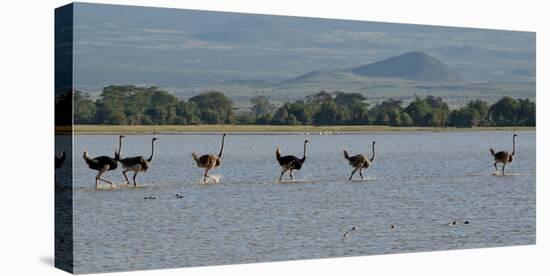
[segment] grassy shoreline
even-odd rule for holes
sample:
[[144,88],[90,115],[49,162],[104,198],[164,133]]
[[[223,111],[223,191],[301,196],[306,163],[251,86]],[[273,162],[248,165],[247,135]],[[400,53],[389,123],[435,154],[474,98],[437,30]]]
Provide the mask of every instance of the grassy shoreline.
[[[121,133],[128,134],[149,134],[153,133],[166,134],[195,133],[219,133],[223,132],[232,133],[304,133],[317,134],[326,132],[339,133],[388,132],[461,132],[484,131],[508,131],[535,130],[535,127],[487,127],[461,128],[413,127],[402,127],[380,126],[371,125],[365,126],[348,125],[334,126],[290,126],[268,125],[130,125],[75,125],[73,130],[75,134],[117,134]],[[56,127],[56,133],[61,134],[70,132],[70,127]]]

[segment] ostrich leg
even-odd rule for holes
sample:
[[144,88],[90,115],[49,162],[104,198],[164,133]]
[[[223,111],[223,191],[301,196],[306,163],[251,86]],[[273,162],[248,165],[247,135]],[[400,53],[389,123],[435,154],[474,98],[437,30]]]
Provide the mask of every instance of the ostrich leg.
[[206,181],[207,177],[210,177],[208,176],[209,168],[206,168],[205,170],[203,182],[206,183]]
[[352,172],[349,178],[349,180],[352,180],[352,178],[355,173],[358,169],[359,168],[355,168]]
[[503,177],[505,175],[504,170],[505,170],[506,162],[503,163],[502,172]]
[[360,168],[359,171],[360,176],[363,181],[365,179],[362,173],[362,169],[364,168]]
[[134,186],[137,186],[136,179],[138,172],[139,171],[135,171],[134,176],[133,174],[133,178]]
[[107,165],[105,165],[98,173],[96,176],[96,188],[97,190],[99,180],[101,180],[105,182],[111,184],[109,185],[113,186],[113,183],[110,181],[101,177],[107,170],[108,172],[109,166]]
[[494,162],[494,166],[497,173],[498,172],[497,163],[498,162]]
[[293,169],[291,169],[289,174],[290,174],[291,181],[293,182],[294,180],[293,173]]
[[129,179],[128,180],[127,174],[128,170],[123,170],[123,172],[122,172],[125,178],[126,182],[126,184],[130,184]]
[[279,180],[280,183],[282,180],[282,178],[284,174],[287,170],[288,169],[283,169],[281,172]]

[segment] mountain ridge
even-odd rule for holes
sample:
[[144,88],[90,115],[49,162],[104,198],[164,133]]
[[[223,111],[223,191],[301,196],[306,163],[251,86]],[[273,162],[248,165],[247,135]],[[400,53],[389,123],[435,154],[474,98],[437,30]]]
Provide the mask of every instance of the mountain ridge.
[[371,77],[386,77],[397,78],[421,81],[439,82],[446,81],[458,81],[462,78],[448,66],[440,60],[424,52],[418,51],[414,52],[409,52],[372,63],[356,67],[350,69],[354,74]]
[[334,78],[351,77],[360,78],[370,78],[401,79],[407,81],[415,81],[441,83],[444,82],[459,82],[463,80],[461,76],[440,60],[424,52],[417,51],[406,53],[363,65],[344,69],[320,69],[311,71],[285,81],[283,83],[317,82]]

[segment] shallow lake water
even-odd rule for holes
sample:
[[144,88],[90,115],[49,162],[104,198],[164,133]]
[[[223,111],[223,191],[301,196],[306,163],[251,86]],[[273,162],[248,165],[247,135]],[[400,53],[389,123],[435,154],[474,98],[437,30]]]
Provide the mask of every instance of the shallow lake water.
[[[490,148],[512,151],[512,134],[505,132],[429,133],[424,132],[332,135],[228,135],[221,165],[210,174],[220,179],[218,184],[201,184],[202,171],[192,160],[191,153],[218,153],[221,135],[158,135],[155,158],[149,171],[138,175],[138,188],[124,187],[121,169],[106,173],[104,177],[117,183],[115,190],[104,183],[99,191],[94,189],[95,171],[89,170],[81,157],[82,150],[88,150],[91,156],[112,155],[117,143],[116,135],[79,135],[75,136],[74,183],[74,250],[75,272],[80,273],[272,261],[486,247],[535,244],[535,131],[518,132],[515,161],[506,168],[507,176],[495,176]],[[302,169],[295,172],[296,183],[277,183],[280,169],[275,158],[275,147],[280,146],[283,154],[302,156],[304,139],[309,139],[307,159]],[[376,140],[376,157],[372,167],[365,171],[366,181],[361,181],[357,173],[353,182],[347,180],[352,169],[343,157],[342,150],[346,149],[352,154],[363,153],[372,156],[372,140]],[[123,156],[150,155],[150,135],[128,135],[123,146]],[[356,230],[343,235],[355,225]]]

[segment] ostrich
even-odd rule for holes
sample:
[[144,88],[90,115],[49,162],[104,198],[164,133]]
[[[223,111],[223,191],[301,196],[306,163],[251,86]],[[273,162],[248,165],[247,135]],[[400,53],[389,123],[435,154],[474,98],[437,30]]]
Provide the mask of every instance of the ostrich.
[[365,156],[361,154],[350,156],[346,150],[343,151],[345,159],[347,159],[350,165],[351,166],[355,168],[352,172],[349,178],[350,181],[358,169],[360,175],[363,180],[365,179],[362,173],[362,169],[368,169],[373,162],[375,157],[375,141],[373,141],[372,146],[373,154],[371,159],[370,157],[370,159]]
[[221,164],[221,159],[224,147],[224,142],[226,134],[222,134],[222,141],[220,150],[218,154],[217,155],[213,154],[206,154],[199,157],[194,151],[192,154],[192,156],[195,161],[196,162],[198,167],[203,168],[205,169],[204,176],[204,180],[203,180],[206,184],[206,178],[210,178],[210,176],[208,176],[208,173],[211,169],[219,167]]
[[[134,171],[133,180],[134,186],[137,186],[136,179],[138,172],[146,172],[148,168],[149,168],[154,156],[154,144],[157,139],[156,137],[153,137],[151,143],[151,154],[147,160],[142,156],[130,157],[121,159],[121,154],[120,156],[121,148],[120,148],[117,156],[117,160],[121,163],[124,170],[122,172],[126,180],[126,184],[130,184],[127,174],[128,171]],[[121,135],[119,138],[121,145],[122,140],[125,136]]]
[[305,140],[304,143],[304,153],[302,158],[300,159],[295,156],[289,155],[285,156],[281,156],[280,149],[281,148],[277,147],[276,152],[276,158],[279,164],[282,168],[281,174],[280,175],[279,182],[281,182],[283,176],[286,171],[290,170],[289,176],[290,174],[291,181],[294,181],[293,174],[293,170],[300,170],[302,166],[306,159],[306,147],[309,140]]
[[65,160],[66,156],[65,151],[62,151],[59,157],[57,156],[55,156],[55,169],[60,169],[63,164]]
[[118,152],[116,149],[114,153],[114,158],[107,156],[99,156],[94,158],[90,158],[88,152],[86,151],[83,152],[83,158],[87,164],[90,169],[99,171],[95,178],[96,181],[95,186],[96,190],[98,187],[99,179],[113,186],[113,182],[112,182],[101,177],[107,171],[114,170],[118,167],[117,161],[119,154],[121,146],[121,138],[119,138],[119,143]]
[[515,154],[515,139],[517,136],[517,134],[513,134],[513,149],[512,153],[508,153],[507,151],[500,151],[495,153],[494,149],[490,147],[490,152],[494,158],[494,166],[496,171],[498,172],[497,163],[501,163],[503,164],[502,169],[502,175],[504,175],[504,173],[505,167],[507,163],[512,163],[514,154]]

